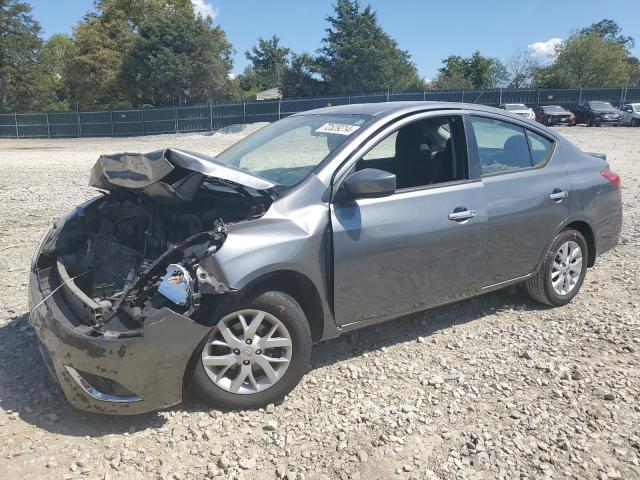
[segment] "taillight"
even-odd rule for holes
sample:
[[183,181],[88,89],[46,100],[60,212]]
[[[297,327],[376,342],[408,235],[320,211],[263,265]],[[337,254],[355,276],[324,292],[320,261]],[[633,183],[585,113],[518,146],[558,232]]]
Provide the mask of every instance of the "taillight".
[[610,182],[614,184],[619,187],[621,183],[621,179],[619,175],[614,172],[610,170],[604,170],[600,172],[601,176],[608,180]]

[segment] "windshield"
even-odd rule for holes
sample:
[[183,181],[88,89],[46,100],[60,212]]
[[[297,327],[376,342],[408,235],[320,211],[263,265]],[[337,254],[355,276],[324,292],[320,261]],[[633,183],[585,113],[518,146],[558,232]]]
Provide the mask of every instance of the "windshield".
[[543,109],[545,113],[566,113],[566,112],[562,107],[558,106],[544,106]]
[[506,104],[505,107],[506,110],[512,110],[510,111],[517,110],[528,110],[528,108],[526,105],[522,104]]
[[590,108],[594,110],[614,110],[614,108],[611,104],[607,102],[597,101],[590,101],[589,104]]
[[293,116],[276,122],[261,129],[237,143],[216,157],[217,161],[244,170],[281,185],[292,186],[303,180],[308,174],[352,135],[373,118],[365,115],[328,115],[317,115]]

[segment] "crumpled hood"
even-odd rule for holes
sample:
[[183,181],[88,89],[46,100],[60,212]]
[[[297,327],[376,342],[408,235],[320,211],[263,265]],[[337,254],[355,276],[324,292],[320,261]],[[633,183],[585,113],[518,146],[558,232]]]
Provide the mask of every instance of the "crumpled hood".
[[277,184],[242,170],[220,163],[213,157],[204,154],[174,149],[166,149],[145,154],[133,153],[124,153],[101,156],[91,170],[89,185],[101,189],[111,191],[114,186],[128,189],[141,190],[147,195],[164,203],[177,203],[191,200],[206,177],[222,180],[258,190],[272,190]]

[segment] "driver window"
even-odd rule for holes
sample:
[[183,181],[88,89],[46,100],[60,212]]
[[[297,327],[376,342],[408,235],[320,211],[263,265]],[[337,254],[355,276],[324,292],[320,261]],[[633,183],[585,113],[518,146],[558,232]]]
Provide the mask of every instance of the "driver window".
[[432,117],[408,124],[387,136],[364,155],[356,164],[356,170],[371,168],[382,170],[395,174],[398,189],[413,188],[454,181],[468,179],[466,145],[462,116],[443,116],[441,117]]

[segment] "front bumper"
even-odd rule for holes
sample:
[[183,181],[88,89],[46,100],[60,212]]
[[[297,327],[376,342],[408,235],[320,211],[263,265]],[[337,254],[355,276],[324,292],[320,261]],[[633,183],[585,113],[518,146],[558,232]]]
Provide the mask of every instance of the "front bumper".
[[184,376],[193,353],[210,329],[166,308],[157,310],[145,319],[140,334],[126,338],[119,332],[109,332],[107,323],[102,332],[98,332],[82,323],[65,302],[61,290],[51,294],[59,285],[56,272],[51,268],[31,272],[29,282],[30,321],[37,335],[44,360],[71,404],[80,409],[100,413],[130,415],[152,411],[180,403],[182,399]]
[[597,124],[611,124],[611,125],[620,123],[620,118],[609,118],[595,117],[593,121]]

